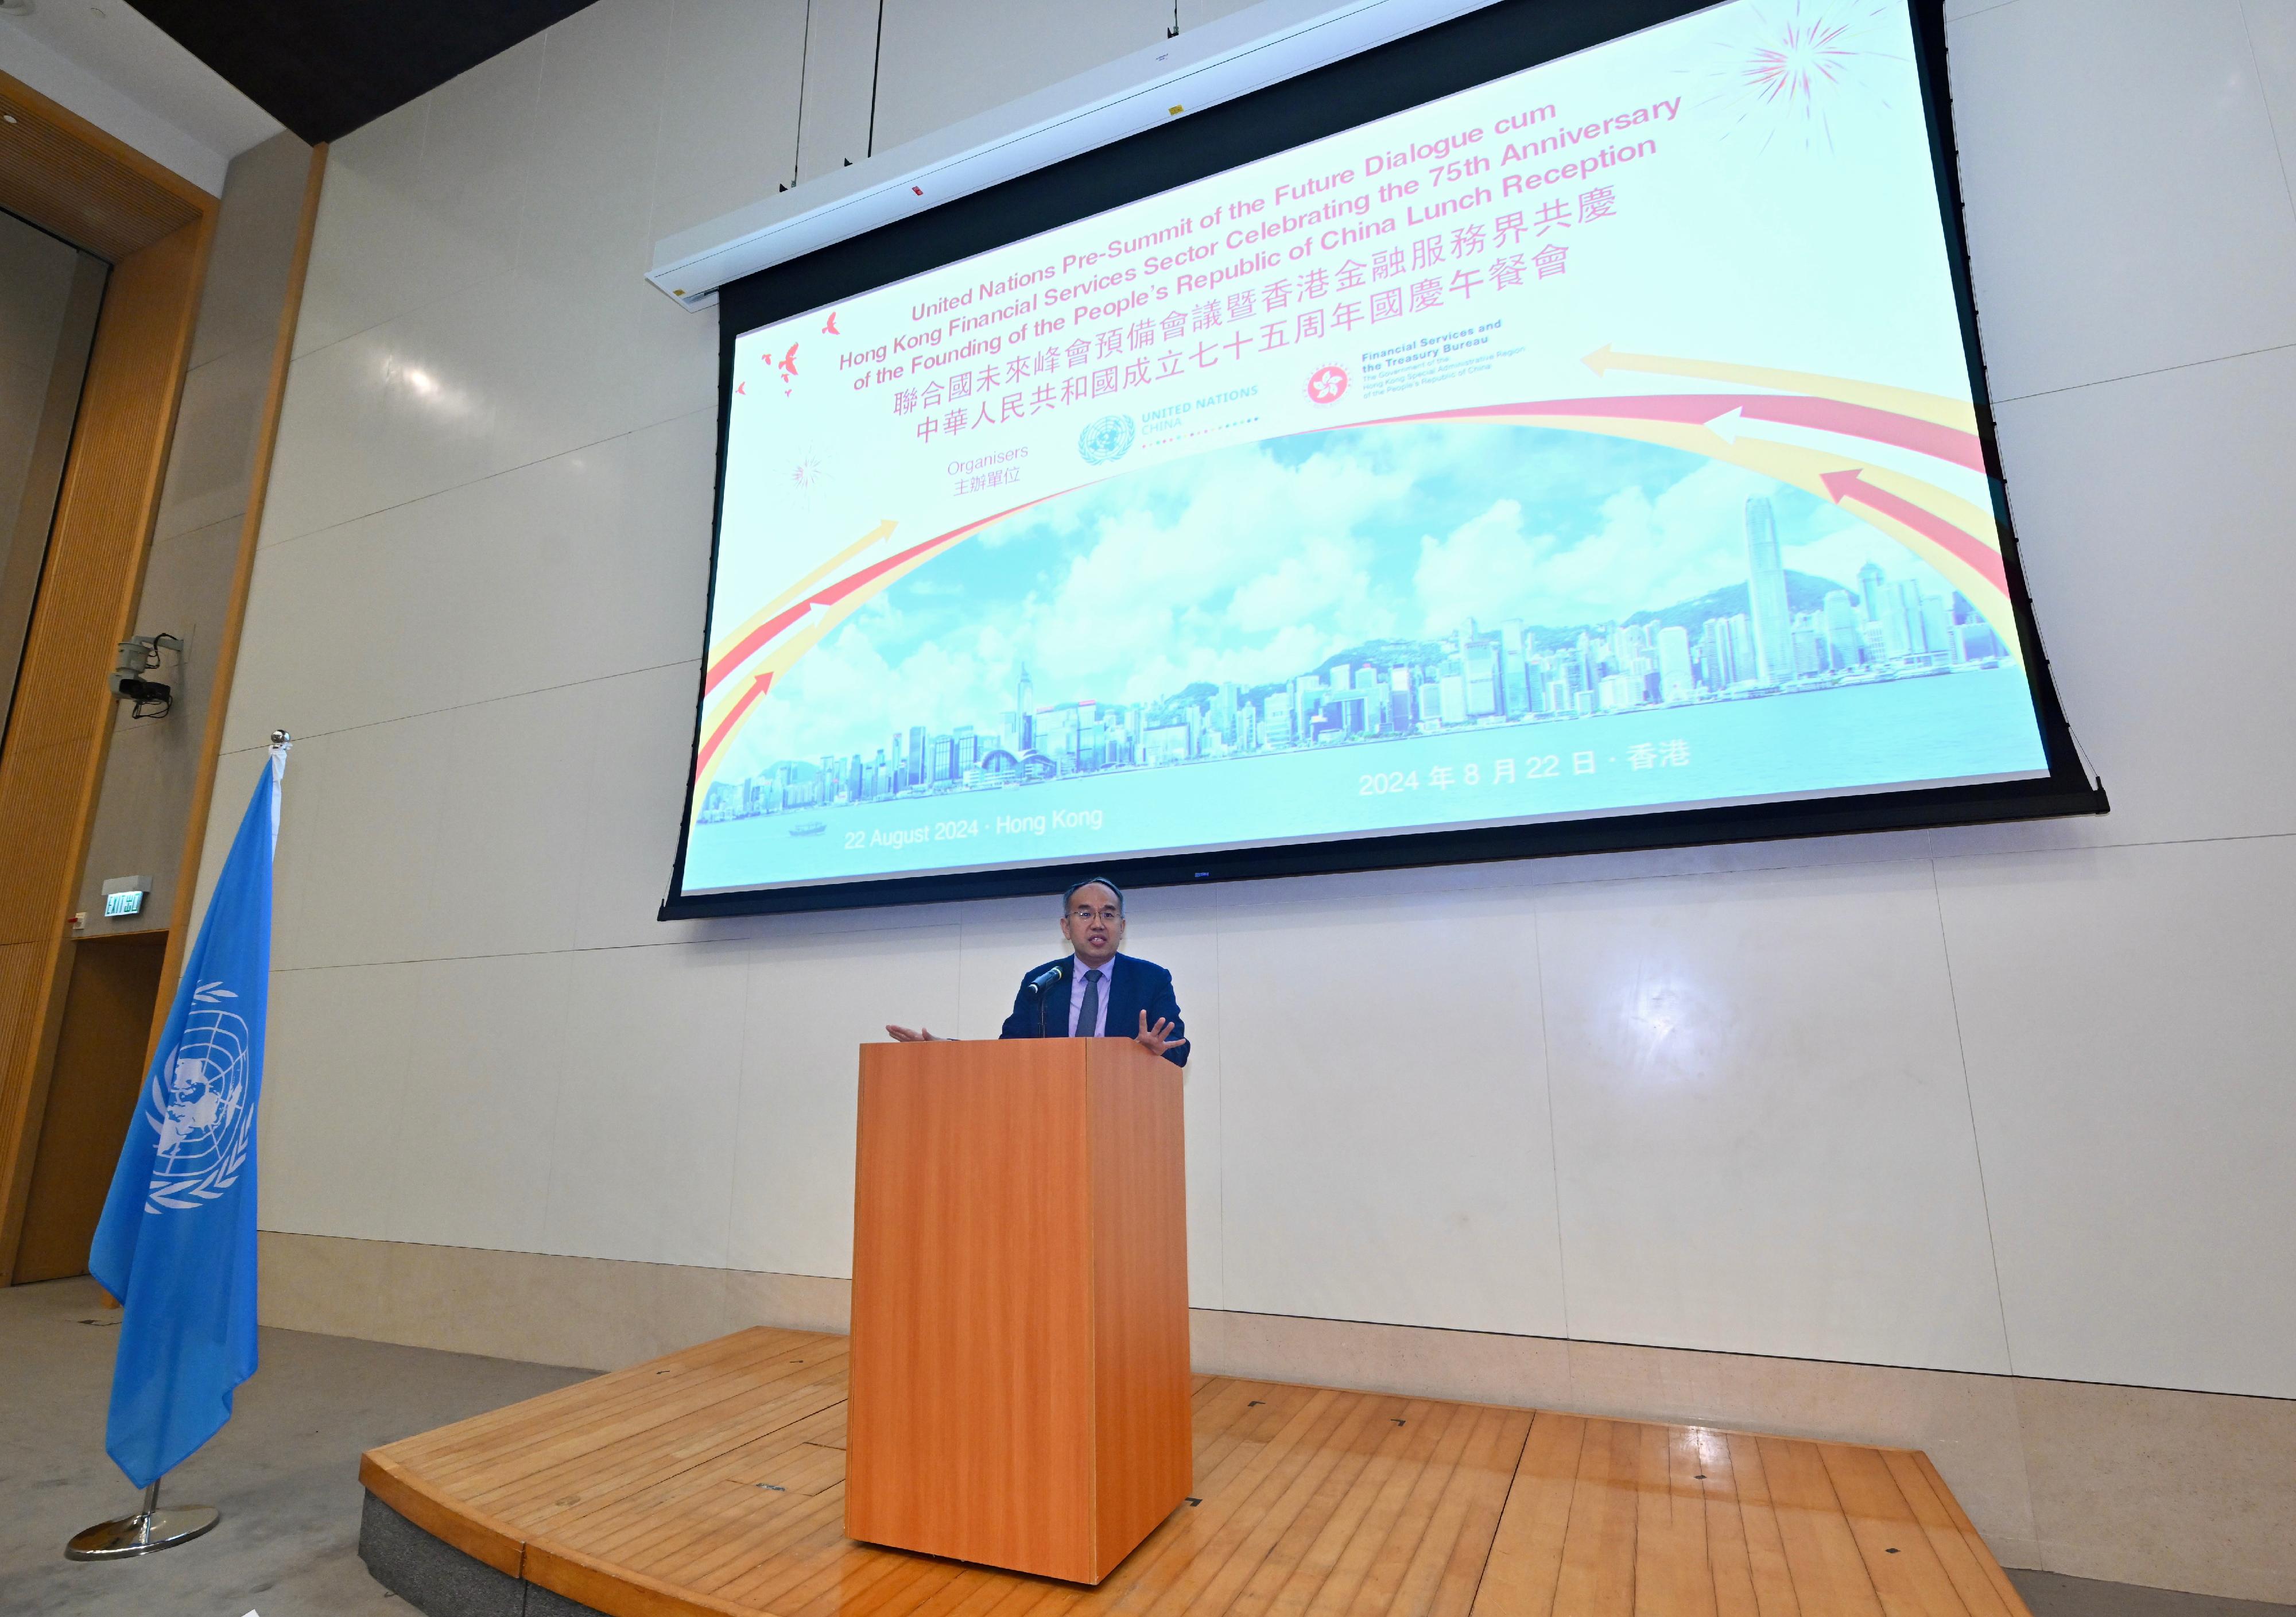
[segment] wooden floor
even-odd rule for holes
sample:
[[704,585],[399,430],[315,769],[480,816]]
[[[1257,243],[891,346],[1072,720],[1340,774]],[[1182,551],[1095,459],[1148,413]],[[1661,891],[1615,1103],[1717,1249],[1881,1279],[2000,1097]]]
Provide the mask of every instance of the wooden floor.
[[1973,1613],[2026,1617],[2026,1608],[1929,1461],[1918,1453],[1216,1377],[1198,1377],[1194,1391],[1195,1495],[1095,1589],[861,1546],[842,1536],[845,1338],[755,1328],[370,1452],[361,1465],[366,1488],[427,1531],[513,1575],[618,1617],[680,1613],[1044,1617],[1062,1613],[1437,1613],[1751,1617]]

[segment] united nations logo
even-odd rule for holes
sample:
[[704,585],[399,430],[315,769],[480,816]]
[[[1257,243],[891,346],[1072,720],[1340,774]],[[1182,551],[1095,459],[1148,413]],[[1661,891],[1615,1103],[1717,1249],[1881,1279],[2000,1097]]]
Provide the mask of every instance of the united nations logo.
[[1078,437],[1078,451],[1083,459],[1092,464],[1104,464],[1120,458],[1132,446],[1136,433],[1134,419],[1126,415],[1111,415],[1098,419],[1086,427]]
[[234,1186],[247,1159],[254,1120],[250,1101],[250,1039],[247,1022],[220,1003],[238,997],[217,981],[200,983],[180,1038],[158,1063],[146,1094],[141,1117],[159,1136],[152,1179],[147,1194],[146,1212],[193,1208],[216,1198]]

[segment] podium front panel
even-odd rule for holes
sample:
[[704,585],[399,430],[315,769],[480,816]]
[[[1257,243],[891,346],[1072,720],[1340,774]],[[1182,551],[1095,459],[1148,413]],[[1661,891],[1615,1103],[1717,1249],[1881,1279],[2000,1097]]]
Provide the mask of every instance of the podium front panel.
[[1121,1039],[915,1043],[863,1047],[857,1157],[847,1493],[848,1533],[870,1542],[1079,1581],[1095,1582],[1186,1494],[1189,1480],[1187,1324],[1179,1071]]

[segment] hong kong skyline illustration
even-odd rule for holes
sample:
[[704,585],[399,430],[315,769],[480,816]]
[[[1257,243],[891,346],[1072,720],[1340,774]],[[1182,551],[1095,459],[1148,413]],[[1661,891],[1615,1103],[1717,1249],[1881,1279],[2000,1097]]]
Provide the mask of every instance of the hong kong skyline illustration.
[[1169,767],[1294,750],[1784,694],[1997,666],[2006,653],[2000,637],[1957,592],[1941,595],[1867,562],[1854,590],[1833,580],[1784,569],[1769,499],[1753,496],[1743,507],[1747,581],[1616,622],[1556,629],[1510,619],[1488,628],[1470,617],[1439,637],[1360,643],[1282,682],[1197,684],[1150,702],[1103,703],[1089,697],[1038,706],[1027,662],[1018,663],[1011,702],[990,724],[896,729],[882,747],[772,763],[746,777],[713,782],[697,817],[704,823],[1013,785],[1111,770]]

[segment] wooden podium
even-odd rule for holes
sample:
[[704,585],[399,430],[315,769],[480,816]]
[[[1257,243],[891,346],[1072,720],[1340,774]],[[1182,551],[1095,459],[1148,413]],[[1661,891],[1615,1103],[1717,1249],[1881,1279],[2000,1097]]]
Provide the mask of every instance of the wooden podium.
[[861,1048],[846,1498],[847,1535],[871,1543],[1089,1584],[1097,1583],[1189,1494],[1192,1461],[1181,1071],[1127,1039],[1112,1038],[868,1044]]

